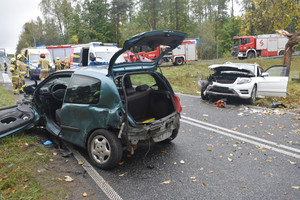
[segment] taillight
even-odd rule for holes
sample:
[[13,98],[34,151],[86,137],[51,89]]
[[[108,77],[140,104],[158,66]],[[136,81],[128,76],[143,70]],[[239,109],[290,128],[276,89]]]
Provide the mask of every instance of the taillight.
[[179,113],[183,110],[182,109],[180,101],[180,98],[175,94],[174,93],[173,100],[174,100],[177,112],[178,113]]

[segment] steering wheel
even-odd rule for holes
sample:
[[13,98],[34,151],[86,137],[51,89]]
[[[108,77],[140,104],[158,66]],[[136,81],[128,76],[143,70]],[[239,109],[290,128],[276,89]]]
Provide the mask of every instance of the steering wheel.
[[63,99],[67,86],[63,84],[56,84],[52,86],[51,89],[51,94],[54,99],[59,101],[63,101]]

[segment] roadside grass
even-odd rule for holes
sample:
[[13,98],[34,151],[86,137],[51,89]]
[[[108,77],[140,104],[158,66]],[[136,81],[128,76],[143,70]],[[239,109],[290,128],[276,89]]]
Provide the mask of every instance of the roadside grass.
[[16,100],[13,94],[12,94],[6,90],[2,87],[0,85],[0,107],[2,107],[16,104]]
[[[50,180],[53,183],[61,181],[58,180],[51,180],[52,175],[50,171],[44,172],[38,172],[39,169],[47,169],[49,161],[49,159],[53,153],[53,150],[44,148],[43,145],[38,144],[38,140],[46,140],[43,136],[34,131],[25,134],[21,133],[5,137],[0,140],[0,200],[11,199],[61,199],[65,197],[65,193],[58,184],[53,184],[49,185]],[[11,94],[0,86],[0,97],[1,107],[15,104],[17,102]]]
[[[208,68],[211,64],[190,64],[189,65],[166,67],[162,67],[162,72],[167,78],[170,82],[175,92],[186,93],[184,94],[200,95],[200,88],[197,82],[197,71],[202,78],[202,79],[206,79],[211,72]],[[300,57],[292,57],[292,62],[287,92],[287,97],[269,97],[255,101],[255,105],[266,107],[270,107],[273,101],[278,101],[287,106],[288,107],[300,107],[300,83],[291,80],[294,78],[299,78],[300,68]],[[273,65],[283,64],[281,63],[283,62],[282,58],[276,58],[272,59],[257,59],[240,61],[239,59],[234,62],[240,62],[253,63],[257,62],[264,70]],[[226,62],[227,58],[223,60]]]
[[0,199],[57,199],[57,195],[61,193],[59,188],[55,186],[45,187],[46,182],[48,182],[47,177],[42,174],[48,172],[38,172],[39,169],[46,169],[51,154],[51,150],[45,148],[37,143],[39,136],[35,134],[24,134],[16,134],[12,136],[6,137],[1,140],[0,149],[1,160],[0,163]]

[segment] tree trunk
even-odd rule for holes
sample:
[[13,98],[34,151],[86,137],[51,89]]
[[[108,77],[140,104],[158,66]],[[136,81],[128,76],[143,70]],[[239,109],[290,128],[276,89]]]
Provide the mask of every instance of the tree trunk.
[[300,31],[299,31],[296,33],[290,33],[286,31],[281,29],[276,31],[277,32],[280,34],[285,36],[289,39],[285,47],[285,49],[283,59],[283,65],[288,65],[289,67],[291,66],[291,62],[292,54],[294,51],[294,50],[300,39]]

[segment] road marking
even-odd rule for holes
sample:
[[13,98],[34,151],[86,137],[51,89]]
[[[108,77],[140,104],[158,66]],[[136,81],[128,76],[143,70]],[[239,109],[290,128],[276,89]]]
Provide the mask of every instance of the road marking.
[[100,176],[100,175],[88,161],[77,151],[69,146],[68,144],[64,143],[73,154],[77,161],[81,161],[85,163],[82,166],[97,185],[106,195],[109,199],[114,200],[122,200],[122,199],[117,193],[108,183],[104,178]]
[[[182,117],[181,121],[188,124],[204,129],[211,131],[230,137],[256,145],[271,150],[300,159],[300,155],[296,153],[300,151],[299,149],[298,149],[279,144],[266,140],[252,136],[247,135],[239,132],[228,129],[215,125],[204,122],[191,118],[183,116]],[[288,151],[282,150],[285,149],[295,152],[293,153]],[[277,147],[269,146],[269,145],[273,145]],[[262,143],[261,142],[267,143],[268,145]],[[207,127],[210,126],[214,128]],[[255,140],[257,141],[252,141]]]
[[8,74],[4,73],[2,73],[3,79],[5,84],[6,83],[11,83],[11,80]]

